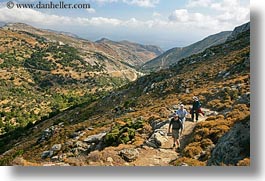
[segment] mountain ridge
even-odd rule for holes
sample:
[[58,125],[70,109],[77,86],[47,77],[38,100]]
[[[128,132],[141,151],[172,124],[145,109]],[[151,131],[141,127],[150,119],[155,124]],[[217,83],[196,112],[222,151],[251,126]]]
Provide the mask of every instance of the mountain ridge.
[[110,40],[106,38],[101,38],[103,39],[94,42],[86,39],[81,38],[71,33],[67,32],[55,31],[51,30],[39,29],[29,25],[22,23],[8,23],[1,28],[7,29],[11,29],[19,31],[26,31],[30,33],[36,34],[41,36],[47,38],[48,41],[56,41],[64,43],[79,49],[82,49],[90,51],[95,51],[102,52],[107,55],[109,55],[122,62],[127,63],[134,67],[137,67],[161,54],[164,51],[158,47],[151,45],[143,45],[136,43],[126,41],[126,43],[122,41],[118,42]]
[[225,42],[227,38],[232,32],[230,31],[224,31],[213,35],[211,35],[203,39],[188,46],[184,47],[179,47],[173,48],[167,51],[158,57],[144,64],[140,69],[140,70],[147,71],[156,71],[162,69],[167,68],[171,65],[175,64],[176,63],[183,58],[187,57],[193,54],[199,53],[212,46],[220,44]]

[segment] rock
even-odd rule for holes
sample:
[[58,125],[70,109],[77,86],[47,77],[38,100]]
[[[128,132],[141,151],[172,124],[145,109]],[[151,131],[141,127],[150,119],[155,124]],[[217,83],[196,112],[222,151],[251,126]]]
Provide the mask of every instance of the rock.
[[250,157],[250,120],[246,120],[248,121],[241,122],[234,125],[224,136],[220,138],[213,150],[210,158],[207,163],[208,166],[214,165],[218,165],[218,166],[223,164],[230,165],[235,165],[241,160],[247,157]]
[[125,161],[130,162],[131,162],[137,159],[139,155],[139,153],[137,149],[124,149],[120,151],[119,154]]
[[163,121],[151,119],[150,121],[149,119],[149,124],[150,124],[153,130],[159,129],[165,125],[169,123],[169,120]]
[[50,166],[54,166],[52,167],[57,166],[71,166],[69,164],[65,163],[46,163],[48,164],[43,164],[43,166],[48,166],[46,167]]
[[161,129],[158,129],[154,131],[154,132],[149,139],[145,142],[146,144],[147,145],[154,148],[158,148],[165,145],[167,143],[168,139],[165,132]]
[[74,145],[73,141],[68,140],[68,141],[65,142],[65,145],[71,147],[75,146]]
[[56,144],[52,146],[51,151],[60,151],[62,147],[62,145],[60,144]]
[[178,165],[179,166],[190,166],[186,163],[183,162]]
[[88,152],[88,149],[87,149],[80,147],[76,147],[78,148],[74,148],[70,151],[76,156],[80,156],[78,155],[85,154],[85,156]]
[[164,132],[163,131],[159,131],[159,132],[154,133],[154,138],[155,144],[159,147],[160,147],[165,144],[168,140],[166,137]]
[[88,145],[86,144],[85,144],[81,141],[77,141],[74,146],[77,147],[84,147]]
[[93,130],[95,129],[92,127],[89,127],[86,129],[90,131]]
[[68,155],[65,153],[63,154],[62,154],[58,156],[58,160],[62,162],[63,161],[67,158]]
[[59,156],[53,156],[51,159],[52,163],[53,162],[59,161]]
[[151,90],[155,88],[155,83],[152,83],[150,87],[150,91]]
[[145,144],[150,147],[157,148],[159,147],[152,141],[147,141],[149,140],[145,141]]
[[52,157],[53,155],[53,151],[44,151],[41,156],[42,159],[49,158],[47,157]]
[[231,35],[228,36],[227,41],[231,41],[237,39],[239,35],[243,33],[244,32],[246,32],[250,30],[250,24],[249,22],[247,23],[242,25],[235,28],[231,34]]
[[147,150],[149,147],[145,145],[142,145],[141,148],[145,150]]
[[75,132],[71,134],[70,133],[69,138],[71,138],[73,139],[79,136],[79,133]]
[[94,144],[93,148],[91,145],[91,150],[102,150],[104,147],[104,143],[102,139],[98,144]]
[[217,116],[219,113],[215,111],[203,110],[202,110],[205,114],[205,116]]
[[146,87],[143,89],[143,93],[147,93],[148,89],[148,87]]
[[224,78],[228,77],[230,74],[230,72],[226,72],[223,77]]
[[237,103],[240,104],[245,104],[249,105],[250,103],[250,97],[251,93],[249,92],[248,92],[244,94],[237,99]]
[[41,136],[37,141],[38,144],[44,141],[46,141],[50,139],[54,134],[54,133],[58,132],[58,130],[62,127],[64,127],[64,123],[62,122],[57,125],[54,125],[46,129],[42,132]]
[[99,143],[101,140],[106,134],[107,133],[101,133],[99,134],[90,136],[83,140],[84,142],[89,143]]
[[108,157],[107,160],[107,162],[113,162],[114,161],[112,157]]
[[127,112],[131,113],[129,112],[135,112],[135,110],[133,108],[129,107],[127,111]]

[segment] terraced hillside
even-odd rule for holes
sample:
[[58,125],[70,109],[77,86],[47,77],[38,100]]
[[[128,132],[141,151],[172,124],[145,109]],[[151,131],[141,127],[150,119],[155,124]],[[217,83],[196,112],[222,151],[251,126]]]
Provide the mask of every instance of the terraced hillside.
[[[56,165],[88,165],[92,166],[99,165],[122,166],[152,166],[167,165],[184,166],[229,165],[246,166],[250,165],[250,38],[250,28],[233,34],[233,38],[222,44],[209,48],[204,51],[181,60],[174,66],[164,70],[144,76],[120,88],[116,91],[109,92],[105,97],[91,103],[84,104],[71,110],[67,110],[51,118],[38,122],[23,129],[4,135],[0,138],[1,160],[1,165],[43,165],[47,166]],[[193,95],[198,96],[206,114],[198,123],[190,122],[189,117],[186,122],[186,132],[181,138],[181,149],[175,153],[168,144],[170,144],[170,139],[167,135],[168,115],[181,103],[185,104],[187,109],[191,106]]]

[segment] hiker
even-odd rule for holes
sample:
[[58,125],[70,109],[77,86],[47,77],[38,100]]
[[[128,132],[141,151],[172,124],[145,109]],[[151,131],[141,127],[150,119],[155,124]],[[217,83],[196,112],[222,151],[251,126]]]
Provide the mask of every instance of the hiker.
[[173,148],[175,148],[177,144],[177,148],[178,150],[180,147],[180,143],[179,138],[182,133],[183,129],[183,126],[181,120],[180,120],[178,115],[174,113],[173,118],[170,119],[170,123],[169,125],[168,132],[170,135],[171,128],[172,126],[172,130],[173,144]]
[[180,107],[176,112],[176,113],[181,121],[182,121],[183,128],[184,130],[185,124],[186,117],[188,113],[187,110],[186,110],[184,105],[182,104],[181,103]]
[[193,98],[193,102],[191,110],[192,120],[194,123],[194,113],[196,117],[196,122],[198,122],[199,113],[202,112],[201,109],[201,103],[200,103],[198,98],[195,96]]

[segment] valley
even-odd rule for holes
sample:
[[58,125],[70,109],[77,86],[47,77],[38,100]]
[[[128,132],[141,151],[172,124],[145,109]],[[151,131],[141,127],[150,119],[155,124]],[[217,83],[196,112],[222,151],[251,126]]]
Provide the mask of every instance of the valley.
[[[35,37],[23,34],[27,39],[23,41],[9,41],[5,40],[22,36],[15,30],[2,30],[5,41],[1,40],[1,87],[6,93],[6,98],[1,100],[2,110],[1,116],[3,121],[2,127],[6,127],[7,120],[3,114],[9,111],[11,115],[9,121],[18,122],[11,117],[15,109],[22,108],[26,101],[32,100],[30,104],[34,113],[34,108],[38,105],[40,110],[45,110],[53,105],[54,110],[59,107],[58,103],[71,104],[57,94],[71,97],[66,97],[74,102],[78,96],[80,102],[69,108],[69,105],[60,107],[60,111],[46,117],[32,118],[32,123],[5,131],[0,137],[0,165],[46,166],[191,166],[250,166],[250,160],[250,26],[248,22],[227,34],[225,40],[182,58],[176,62],[156,71],[148,70],[152,73],[144,75],[137,67],[146,63],[132,60],[125,63],[116,59],[118,55],[114,52],[107,55],[103,51],[102,46],[99,52],[89,48],[80,53],[75,49],[82,40],[77,43],[69,42],[64,45],[53,42],[38,42]],[[167,137],[168,116],[182,104],[189,110],[193,96],[197,96],[202,104],[205,117],[200,117],[200,121],[196,123],[187,118],[185,131],[181,140],[181,148],[177,152],[171,149],[171,138]],[[96,43],[102,43],[104,48],[108,46],[115,51],[117,46],[120,51],[135,44],[125,42],[126,45],[113,45],[112,41],[104,39]],[[165,57],[164,64],[169,56],[167,51],[159,57]],[[163,53],[154,48],[147,48],[154,53]],[[12,66],[6,64],[7,57],[11,59]],[[3,106],[11,104],[13,109],[8,108]],[[30,108],[25,108],[24,112],[28,114]],[[19,47],[14,53],[12,46]],[[136,46],[136,50],[145,46]],[[135,73],[128,77],[130,71]],[[17,42],[24,46],[16,46]],[[12,61],[15,56],[17,61]],[[71,52],[69,57],[67,52]],[[14,76],[11,80],[10,75]]]

